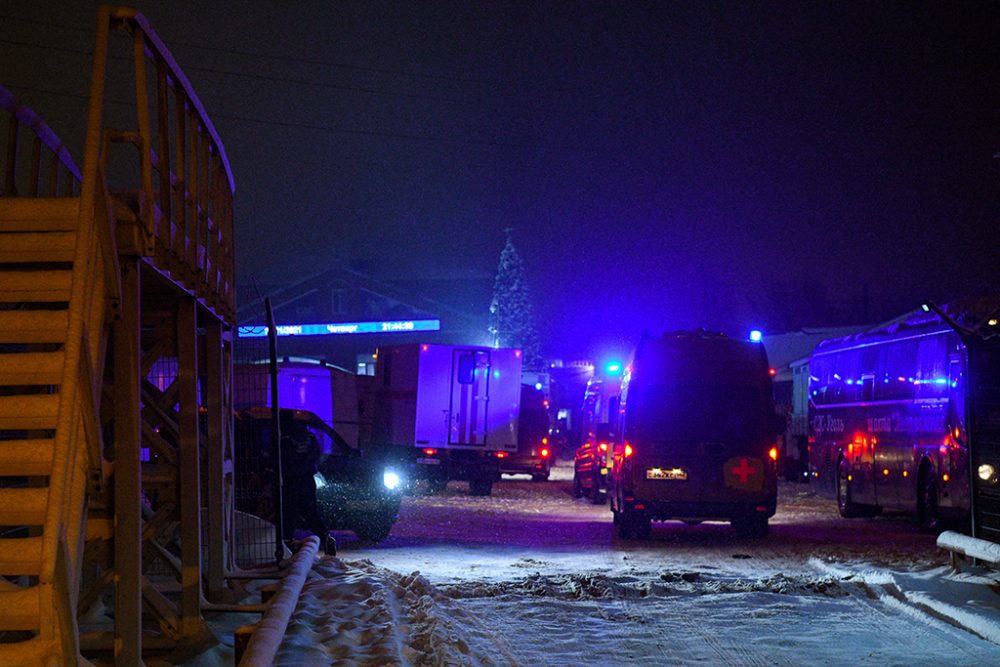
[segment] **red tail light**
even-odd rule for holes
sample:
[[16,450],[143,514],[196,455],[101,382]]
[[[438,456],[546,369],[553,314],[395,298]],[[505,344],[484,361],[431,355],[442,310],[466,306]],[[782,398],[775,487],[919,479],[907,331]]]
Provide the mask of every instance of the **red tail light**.
[[501,451],[498,451],[494,453],[497,458],[505,458],[508,456],[508,452]]
[[435,456],[437,452],[437,450],[433,448],[425,448],[422,452],[427,456]]
[[540,454],[542,458],[547,458],[549,455],[549,450],[546,448],[542,448]]
[[626,443],[624,447],[624,457],[628,458],[632,456],[634,452],[633,448],[630,444]]
[[599,447],[600,451],[607,451],[608,447],[608,443],[603,442],[599,444]]

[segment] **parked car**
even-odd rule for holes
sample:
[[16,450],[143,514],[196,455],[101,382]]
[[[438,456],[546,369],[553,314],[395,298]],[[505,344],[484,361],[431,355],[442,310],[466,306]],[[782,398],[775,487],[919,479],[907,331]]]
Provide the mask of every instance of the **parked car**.
[[593,504],[602,504],[606,501],[611,471],[611,436],[610,425],[606,423],[597,424],[594,440],[588,439],[576,451],[574,458],[574,468],[573,493],[575,497],[587,496]]
[[[352,447],[329,425],[311,411],[282,409],[286,420],[289,412],[296,423],[304,424],[310,433],[318,440],[322,452],[315,477],[317,506],[324,521],[330,530],[350,530],[364,541],[377,542],[387,538],[396,520],[401,502],[404,480],[398,466],[378,458],[367,457],[358,449]],[[236,427],[242,434],[236,439],[269,454],[264,456],[272,470],[274,465],[270,452],[271,413],[269,408],[257,407],[238,411],[236,415]],[[274,516],[261,517],[274,522]]]
[[521,384],[520,413],[518,423],[518,444],[516,452],[495,452],[500,464],[500,471],[504,474],[530,474],[535,482],[543,481],[549,478],[554,451],[549,442],[549,422],[548,403],[541,391],[530,385]]

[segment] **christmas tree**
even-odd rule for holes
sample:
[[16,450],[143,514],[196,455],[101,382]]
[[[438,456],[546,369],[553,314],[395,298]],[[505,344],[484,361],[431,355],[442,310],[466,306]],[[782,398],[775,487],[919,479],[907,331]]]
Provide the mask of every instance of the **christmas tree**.
[[490,330],[496,347],[523,349],[524,368],[536,370],[541,368],[542,362],[539,352],[539,342],[534,323],[534,314],[526,281],[523,263],[514,246],[511,236],[512,229],[507,228],[505,232],[507,236],[505,246],[501,253],[493,293],[493,298],[490,308]]

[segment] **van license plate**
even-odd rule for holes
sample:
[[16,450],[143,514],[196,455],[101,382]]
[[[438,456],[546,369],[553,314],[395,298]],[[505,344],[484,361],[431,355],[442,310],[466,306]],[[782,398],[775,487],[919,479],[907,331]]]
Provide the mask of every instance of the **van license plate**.
[[428,458],[418,458],[416,462],[420,464],[431,465],[440,465],[440,459]]
[[688,475],[686,471],[680,468],[673,468],[669,469],[663,468],[651,468],[646,470],[646,479],[653,479],[676,480],[688,480]]

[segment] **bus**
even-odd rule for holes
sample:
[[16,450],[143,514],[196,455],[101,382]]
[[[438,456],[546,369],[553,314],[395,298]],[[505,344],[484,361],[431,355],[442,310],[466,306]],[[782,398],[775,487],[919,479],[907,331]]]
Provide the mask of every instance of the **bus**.
[[978,300],[941,307],[926,306],[885,326],[818,344],[809,360],[809,471],[817,491],[835,500],[843,517],[875,516],[886,509],[911,513],[925,532],[936,532],[944,520],[967,521],[976,497],[980,502],[980,532],[993,541],[1000,539],[1000,494],[996,472],[1000,467],[1000,389],[995,302]]
[[701,330],[665,333],[662,337],[641,339],[622,380],[619,410],[622,418],[613,449],[613,467],[609,496],[615,524],[622,538],[649,538],[652,521],[678,520],[692,525],[707,520],[729,521],[739,536],[760,537],[767,535],[769,518],[775,514],[777,493],[776,437],[786,423],[775,414],[768,360],[763,345]]

